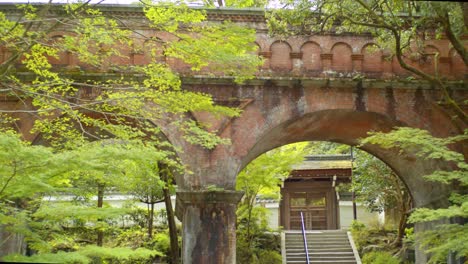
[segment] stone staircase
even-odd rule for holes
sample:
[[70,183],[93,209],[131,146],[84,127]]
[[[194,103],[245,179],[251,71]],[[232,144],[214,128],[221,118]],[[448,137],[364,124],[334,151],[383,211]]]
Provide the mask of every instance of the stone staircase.
[[[310,263],[327,263],[342,264],[361,263],[359,256],[356,251],[352,240],[346,231],[340,230],[324,230],[322,231],[307,231],[306,235],[308,247]],[[293,264],[295,263],[306,264],[306,255],[304,249],[303,237],[301,231],[284,231],[282,234],[282,250],[283,264]]]

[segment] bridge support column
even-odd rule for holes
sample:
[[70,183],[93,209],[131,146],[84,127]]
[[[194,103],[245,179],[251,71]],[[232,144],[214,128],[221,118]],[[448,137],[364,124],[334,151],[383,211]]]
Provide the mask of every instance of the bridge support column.
[[184,264],[198,263],[201,264],[216,264],[220,263],[231,264],[236,264],[236,211],[237,205],[243,194],[242,192],[222,190],[224,191],[181,191],[177,192],[177,199],[176,206],[177,216],[182,219],[183,229],[182,259]]
[[[447,219],[429,222],[417,223],[415,225],[415,234],[419,234],[425,231],[432,230],[436,228],[440,225],[447,224],[458,224],[463,225],[465,221],[463,218],[451,218]],[[418,241],[416,241],[415,251],[416,257],[415,264],[424,264],[428,262],[429,257]],[[450,264],[460,264],[465,263],[465,257],[457,258],[456,256],[456,252],[450,252],[445,263]]]

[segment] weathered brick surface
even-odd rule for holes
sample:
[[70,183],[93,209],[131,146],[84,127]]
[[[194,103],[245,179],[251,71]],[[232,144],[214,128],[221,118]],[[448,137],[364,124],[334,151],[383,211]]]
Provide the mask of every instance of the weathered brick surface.
[[[184,181],[186,189],[199,189],[212,184],[232,189],[235,183],[235,176],[250,161],[267,150],[286,144],[302,141],[331,141],[354,145],[370,131],[388,131],[396,126],[407,126],[427,129],[437,136],[447,136],[461,133],[460,128],[454,125],[448,112],[436,103],[441,93],[416,81],[410,82],[367,81],[361,82],[348,79],[337,79],[332,81],[307,79],[300,82],[296,79],[288,81],[274,79],[253,82],[241,85],[228,85],[210,84],[210,80],[204,80],[203,85],[196,84],[197,80],[186,80],[186,88],[209,92],[219,101],[236,98],[240,102],[249,102],[242,106],[243,113],[240,117],[213,122],[212,130],[217,130],[219,135],[231,139],[232,144],[220,146],[212,151],[206,151],[196,147],[183,145],[183,148],[189,148],[190,152],[180,153],[181,157],[189,166],[197,169],[199,175],[187,175]],[[366,150],[382,159],[398,173],[409,187],[415,200],[417,206],[437,203],[445,194],[447,189],[439,185],[426,182],[421,176],[443,165],[436,162],[430,162],[418,159],[410,154],[401,156],[397,151],[381,149],[375,146],[365,146]],[[460,98],[468,96],[466,91],[455,89],[454,96]],[[195,117],[204,122],[210,119],[200,114]]]
[[[208,18],[214,21],[229,20],[257,29],[257,38],[258,54],[266,58],[265,63],[259,70],[257,76],[307,76],[311,77],[326,76],[354,76],[358,74],[373,78],[391,78],[406,77],[411,75],[401,68],[395,58],[385,55],[383,51],[376,49],[370,51],[369,47],[375,44],[374,40],[367,35],[337,35],[329,34],[309,36],[294,36],[284,40],[273,38],[268,35],[262,12],[252,10],[243,12],[246,14],[237,14],[232,10],[219,10],[208,12]],[[164,58],[163,46],[153,41],[147,41],[143,43],[138,34],[134,34],[135,39],[133,47],[129,48],[122,44],[120,52],[124,56],[113,58],[99,69],[93,68],[80,62],[76,57],[68,53],[59,53],[59,59],[50,59],[51,63],[57,67],[63,67],[64,65],[77,66],[84,70],[107,70],[109,66],[126,65],[143,65],[150,62],[149,47],[159,47],[158,60],[168,62],[174,70],[185,73],[190,74],[191,72],[188,66],[175,59]],[[447,78],[456,79],[465,78],[467,71],[466,67],[460,57],[450,45],[447,39],[434,40],[426,41],[426,46],[422,54],[407,54],[405,60],[410,64],[431,74],[435,71],[434,66],[435,54],[438,53],[439,67],[439,73]],[[131,11],[113,9],[114,15],[132,21],[145,21],[140,9],[130,8]],[[142,27],[140,23],[136,24],[137,32],[166,41],[172,41],[176,39],[166,32],[157,32],[150,28]],[[58,31],[49,33],[52,40],[61,38],[64,34],[70,34],[65,31]],[[0,61],[5,60],[10,54],[6,49],[0,49]]]

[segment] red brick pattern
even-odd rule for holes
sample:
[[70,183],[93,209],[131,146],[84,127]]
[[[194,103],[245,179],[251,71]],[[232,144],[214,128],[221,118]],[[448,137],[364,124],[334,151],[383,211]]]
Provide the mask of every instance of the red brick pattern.
[[[259,48],[258,55],[264,58],[264,65],[260,67],[257,76],[282,76],[289,77],[293,76],[310,77],[351,77],[358,74],[370,78],[383,79],[407,77],[411,74],[402,68],[395,57],[390,55],[387,51],[371,48],[375,43],[369,36],[357,35],[335,35],[331,34],[308,36],[297,36],[280,40],[266,34],[264,21],[261,16],[252,14],[230,14],[209,14],[208,18],[217,21],[228,19],[258,29],[256,44]],[[175,70],[187,74],[203,74],[203,72],[191,72],[190,67],[178,59],[164,57],[164,45],[160,42],[177,40],[166,32],[157,32],[152,29],[148,28],[140,30],[144,34],[154,38],[143,43],[137,34],[135,36],[133,48],[122,44],[119,51],[122,56],[114,56],[98,68],[87,65],[79,61],[76,55],[65,52],[58,54],[59,58],[50,58],[50,62],[58,69],[68,65],[70,69],[78,67],[84,70],[95,71],[115,71],[118,66],[135,65],[144,65],[149,63],[153,60],[160,62],[166,62]],[[464,79],[467,73],[467,68],[460,57],[450,45],[447,39],[428,40],[423,51],[419,52],[415,49],[405,54],[404,59],[407,63],[429,74],[435,74],[435,59],[439,60],[439,74],[449,79]],[[50,33],[51,41],[57,40],[69,32],[60,31]],[[0,48],[0,62],[11,56],[8,50]],[[103,53],[107,47],[101,47]],[[156,51],[151,55],[151,49]]]

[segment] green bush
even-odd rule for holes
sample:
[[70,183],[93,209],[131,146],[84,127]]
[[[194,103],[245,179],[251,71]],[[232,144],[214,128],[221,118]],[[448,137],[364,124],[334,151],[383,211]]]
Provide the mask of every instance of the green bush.
[[354,232],[357,231],[361,231],[365,229],[366,228],[365,224],[356,220],[353,220],[350,227],[350,230]]
[[282,263],[282,259],[281,254],[280,255],[277,251],[267,250],[263,250],[259,252],[258,257],[258,263],[261,264],[280,264]]
[[166,253],[167,256],[170,251],[170,240],[169,235],[165,232],[163,233],[158,233],[154,235],[153,239],[153,243],[155,247],[156,250]]
[[363,247],[369,243],[368,238],[369,240],[370,233],[369,229],[362,223],[354,220],[351,225],[351,226],[350,230],[357,249],[361,255]]
[[2,260],[8,261],[38,263],[55,263],[78,264],[100,264],[104,263],[123,264],[142,264],[153,263],[152,259],[155,257],[162,256],[162,253],[157,251],[143,248],[133,249],[122,247],[108,248],[91,245],[79,249],[78,251],[72,252],[60,252],[54,253],[38,254],[28,257],[29,256],[11,255],[6,257]]
[[397,264],[401,263],[400,260],[392,256],[390,253],[382,251],[373,251],[375,252],[370,252],[364,255],[362,261],[363,264]]
[[248,240],[245,239],[245,236],[239,236],[237,240],[237,263],[242,264],[281,264],[281,256],[279,252],[281,247],[280,242],[280,237],[278,233],[265,232],[263,233],[257,232],[252,240],[250,246]]

